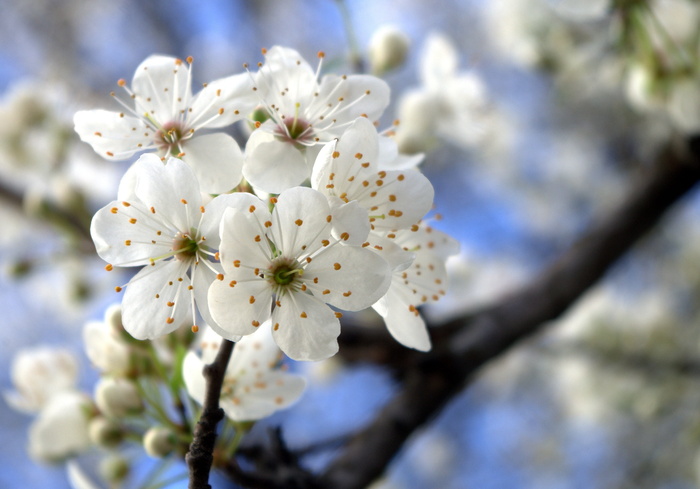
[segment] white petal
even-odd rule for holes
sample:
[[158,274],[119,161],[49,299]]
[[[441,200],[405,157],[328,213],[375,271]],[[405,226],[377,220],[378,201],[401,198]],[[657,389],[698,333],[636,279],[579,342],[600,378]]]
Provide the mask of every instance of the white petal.
[[327,199],[320,193],[312,189],[304,187],[296,187],[287,190],[279,195],[277,203],[272,213],[272,239],[284,256],[295,257],[309,253],[321,247],[321,240],[329,237],[331,228],[332,215]]
[[132,83],[131,88],[135,96],[134,100],[137,112],[146,113],[161,124],[177,120],[190,102],[191,96],[189,66],[176,58],[159,55],[152,55],[142,62],[136,70]]
[[367,210],[361,207],[356,200],[346,203],[336,197],[330,196],[329,201],[333,218],[332,222],[333,228],[333,236],[347,245],[356,246],[362,245],[366,240],[370,230],[369,216]]
[[251,194],[242,193],[224,194],[219,195],[210,201],[205,206],[205,212],[203,216],[199,230],[201,235],[206,237],[206,244],[214,249],[218,249],[220,241],[220,230],[221,224],[225,210],[229,207],[237,207],[240,209],[249,209],[251,205],[261,208],[256,214],[263,222],[268,219],[270,215],[267,209],[267,205],[257,197]]
[[333,187],[326,187],[332,184],[330,176],[335,171],[334,164],[334,160],[333,156],[338,140],[334,140],[323,145],[316,158],[312,170],[312,174],[310,179],[311,187],[327,195],[335,194],[329,190]]
[[39,346],[28,349],[20,350],[13,359],[11,370],[11,378],[18,392],[3,392],[4,398],[12,408],[22,412],[36,412],[46,405],[51,398],[61,392],[71,390],[77,385],[78,364],[73,355],[67,350],[44,346]]
[[200,404],[203,404],[205,396],[206,382],[203,374],[203,370],[205,363],[192,350],[185,355],[182,367],[182,373],[184,382],[189,395],[193,399]]
[[393,138],[383,136],[378,138],[379,148],[379,154],[377,160],[377,165],[379,170],[401,170],[414,169],[424,160],[425,154],[421,153],[410,155],[399,154],[398,146],[396,142]]
[[345,310],[356,311],[369,307],[385,294],[391,281],[391,272],[387,263],[378,255],[367,249],[347,246],[337,246],[327,249],[313,258],[312,262],[306,267],[303,277],[303,281],[315,296],[328,303]]
[[217,194],[227,192],[237,186],[242,177],[243,155],[236,141],[231,136],[221,133],[217,133],[195,137],[188,140],[184,146],[185,155],[181,158],[190,166],[197,178],[202,192]]
[[122,177],[119,184],[117,196],[117,201],[121,202],[126,201],[130,201],[136,198],[136,185],[138,177],[138,169],[140,165],[132,164],[127,170]]
[[89,446],[87,413],[91,404],[89,398],[82,393],[74,392],[65,392],[53,398],[29,428],[29,452],[34,459],[44,462],[58,462],[87,450]]
[[[289,188],[299,185],[310,176],[311,167],[307,162],[306,156],[290,142],[275,139],[252,146],[252,150],[246,145],[246,155],[243,168],[243,175],[253,186],[269,193],[280,193]],[[249,140],[249,144],[254,138],[258,129]]]
[[[338,142],[336,149],[340,155],[352,156],[354,158],[363,162],[370,162],[370,165],[375,165],[377,161],[379,153],[379,136],[376,128],[368,118],[364,117],[358,117],[348,128],[342,135]],[[357,154],[361,154],[361,157]]]
[[[365,117],[372,121],[378,119],[390,102],[390,89],[387,83],[376,77],[369,75],[350,75],[345,78],[337,75],[325,75],[321,81],[317,103],[332,104],[322,112],[336,122],[325,130],[335,136],[340,136],[345,128],[344,124],[349,123],[360,117]],[[315,128],[324,127],[323,122],[315,124]]]
[[140,119],[120,113],[103,110],[88,110],[75,112],[74,119],[75,130],[83,141],[91,145],[95,152],[104,158],[111,160],[123,160],[129,158],[138,152],[149,149],[155,149],[154,140],[155,136],[152,130]]
[[280,115],[293,116],[297,109],[295,104],[299,103],[303,112],[315,98],[314,93],[318,91],[315,71],[295,50],[278,46],[274,46],[267,51],[264,64],[255,77],[255,81],[261,96],[269,103],[274,103]]
[[287,407],[296,402],[305,389],[306,383],[303,378],[283,372],[276,371],[267,373],[259,378],[253,385],[238,385],[232,397],[221,397],[221,407],[229,418],[236,421],[248,421],[259,420],[272,414],[276,411]]
[[[410,170],[408,171],[381,171],[366,180],[369,184],[361,195],[357,197],[361,204],[368,208],[373,228],[392,230],[406,228],[418,222],[432,207],[434,195],[434,190],[429,180],[418,171]],[[353,199],[352,195],[348,194],[348,198]],[[377,216],[375,220],[371,218]]]
[[421,222],[421,225],[413,227],[410,229],[401,230],[396,232],[396,242],[406,248],[417,250],[427,250],[445,260],[449,257],[459,253],[459,242],[445,233],[431,227]]
[[188,127],[197,129],[204,124],[208,128],[218,128],[227,126],[248,116],[255,108],[259,102],[259,97],[253,89],[253,83],[248,73],[242,73],[210,82],[196,95],[191,105],[191,113],[187,120]]
[[271,328],[271,321],[267,320],[257,328],[255,332],[242,338],[235,346],[234,352],[228,365],[226,375],[249,381],[253,381],[258,378],[260,372],[268,373],[270,369],[277,366],[282,357],[282,353],[272,337]]
[[[409,267],[413,262],[415,258],[415,253],[409,249],[405,249],[397,242],[398,238],[394,239],[373,233],[370,233],[367,239],[370,244],[366,247],[383,258],[388,263],[389,267],[393,272],[402,271]],[[388,233],[392,236],[396,236],[394,233]]]
[[431,346],[430,338],[424,321],[415,307],[417,306],[411,303],[412,297],[409,290],[401,285],[400,278],[397,278],[397,286],[392,285],[387,294],[383,299],[386,312],[382,311],[382,307],[375,308],[383,317],[388,330],[395,339],[405,346],[422,351],[426,351],[430,350]]
[[259,269],[264,270],[269,266],[272,253],[266,238],[266,229],[272,224],[270,215],[265,204],[258,198],[249,194],[233,194],[239,198],[230,197],[229,202],[234,205],[225,209],[220,226],[220,233],[221,241],[219,250],[221,262],[226,274],[237,280],[257,280],[260,273]]
[[275,341],[285,354],[294,360],[313,361],[323,360],[332,356],[338,351],[337,337],[340,333],[340,324],[332,310],[321,301],[305,293],[291,293],[279,298],[282,305],[275,308],[272,314],[273,334]]
[[[137,339],[153,339],[169,333],[181,326],[191,311],[191,298],[188,289],[190,281],[186,274],[187,265],[183,262],[173,259],[168,261],[160,261],[151,266],[144,267],[127,285],[122,303],[122,319],[125,330]],[[174,306],[168,306],[167,303],[174,303]],[[167,322],[172,317],[173,321]]]
[[245,282],[241,281],[234,283],[230,280],[230,276],[226,276],[223,281],[215,280],[209,289],[208,298],[209,308],[215,323],[209,325],[213,330],[223,337],[229,339],[235,336],[242,336],[250,334],[256,331],[257,327],[269,318],[272,301],[272,291],[270,286],[264,279],[254,279]]
[[173,231],[163,226],[162,222],[148,211],[138,200],[126,207],[123,202],[114,201],[98,211],[93,218],[91,224],[91,233],[98,255],[107,262],[117,266],[139,266],[149,264],[151,258],[161,256],[170,252],[175,238]]
[[265,55],[265,61],[264,66],[273,70],[284,68],[289,69],[298,65],[299,70],[307,71],[312,73],[314,71],[305,59],[295,50],[290,48],[277,45],[268,49]]
[[169,158],[164,165],[155,155],[144,155],[134,164],[139,166],[137,176],[136,195],[150,212],[155,215],[163,215],[160,219],[170,223],[180,232],[188,232],[198,223],[200,216],[201,194],[196,176],[186,163],[176,158]]
[[453,76],[456,72],[458,64],[458,55],[453,45],[448,39],[441,35],[433,34],[426,40],[421,57],[419,69],[420,77],[424,84],[433,89],[439,90],[440,84],[445,80]]
[[[195,301],[197,308],[205,323],[210,325],[215,323],[209,310],[208,301],[208,291],[210,286],[217,278],[217,272],[213,271],[201,261],[192,269],[193,279],[192,283]],[[219,264],[211,264],[213,268],[221,268]]]

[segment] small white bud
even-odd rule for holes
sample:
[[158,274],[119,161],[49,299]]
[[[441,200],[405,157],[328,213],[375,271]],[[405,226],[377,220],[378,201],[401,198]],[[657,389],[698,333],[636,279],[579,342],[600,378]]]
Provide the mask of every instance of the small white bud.
[[98,407],[102,412],[108,416],[119,418],[126,416],[140,413],[144,408],[142,400],[134,383],[128,380],[121,378],[102,378],[98,383],[95,390],[95,400]]
[[130,465],[127,459],[120,455],[116,454],[112,454],[104,458],[99,465],[99,471],[102,478],[111,485],[117,485],[122,483],[130,473]]
[[118,376],[124,376],[130,371],[132,363],[132,354],[130,346],[124,340],[124,332],[120,333],[113,327],[111,318],[107,317],[105,322],[90,321],[83,327],[83,338],[86,354],[93,364],[103,372]]
[[103,416],[97,416],[90,421],[88,429],[90,440],[95,444],[105,448],[113,448],[119,445],[124,440],[124,431],[119,423],[115,420],[107,418]]
[[373,73],[379,75],[400,67],[405,61],[411,41],[405,33],[395,26],[389,25],[382,25],[374,33],[369,43],[369,50],[368,54],[371,67]]
[[122,322],[122,318],[121,305],[119,302],[108,307],[104,314],[105,323],[112,329],[115,333],[122,334],[124,330]]
[[156,458],[163,458],[170,454],[176,447],[176,438],[172,431],[164,427],[151,427],[145,434],[143,440],[144,449],[149,456]]
[[663,100],[657,87],[658,83],[646,67],[640,64],[630,67],[627,73],[625,88],[627,100],[633,108],[642,112],[649,112],[663,108]]
[[692,78],[686,78],[674,82],[670,89],[668,104],[668,109],[671,119],[678,128],[686,134],[696,134],[700,133],[700,80]]

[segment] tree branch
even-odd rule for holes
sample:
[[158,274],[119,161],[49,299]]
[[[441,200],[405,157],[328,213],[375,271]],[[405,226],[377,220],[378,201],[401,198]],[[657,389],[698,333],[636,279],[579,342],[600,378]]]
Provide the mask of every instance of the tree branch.
[[439,412],[444,406],[484,364],[502,354],[515,344],[539,331],[545,323],[559,316],[592,285],[645,233],[653,227],[665,212],[700,180],[700,140],[695,138],[684,148],[667,148],[647,174],[640,180],[617,210],[611,213],[529,284],[490,307],[474,315],[469,321],[459,318],[445,326],[455,333],[436,343],[432,352],[427,355],[414,354],[414,367],[407,372],[404,386],[367,426],[354,437],[321,477],[322,486],[338,489],[361,489],[380,476],[411,433]]
[[206,380],[205,398],[202,413],[194,431],[194,438],[190,446],[190,450],[185,457],[189,470],[190,479],[188,489],[211,489],[209,482],[209,476],[213,459],[213,453],[217,434],[216,433],[217,426],[224,416],[224,412],[219,406],[219,400],[225,372],[229,362],[234,346],[233,342],[223,339],[214,362],[204,367],[203,374]]

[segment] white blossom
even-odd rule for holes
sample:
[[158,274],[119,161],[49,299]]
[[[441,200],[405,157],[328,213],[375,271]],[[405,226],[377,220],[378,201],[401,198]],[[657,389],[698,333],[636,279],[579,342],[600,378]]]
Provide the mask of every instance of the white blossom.
[[[326,196],[312,189],[297,186],[280,194],[273,211],[268,211],[267,204],[253,195],[236,193],[237,203],[225,211],[221,227],[221,261],[225,275],[213,283],[209,291],[209,307],[217,325],[211,325],[216,332],[225,337],[250,334],[272,316],[274,340],[286,354],[295,360],[318,360],[330,357],[338,351],[337,338],[340,332],[339,313],[334,313],[326,304],[350,311],[360,310],[370,306],[386,292],[390,278],[389,266],[384,259],[364,248],[343,245],[331,235],[333,218]],[[367,233],[366,218],[353,223],[346,221],[346,235],[340,238],[365,240]]]
[[217,129],[231,124],[241,119],[253,109],[256,103],[249,76],[244,73],[217,80],[206,85],[197,95],[193,96],[191,87],[192,77],[189,64],[172,57],[153,55],[143,61],[137,69],[129,89],[124,80],[118,81],[133,101],[134,107],[121,101],[127,112],[99,110],[78,111],[74,117],[75,129],[83,141],[89,143],[98,154],[107,159],[120,160],[127,159],[142,151],[154,151],[165,160],[169,155],[181,158],[192,168],[205,192],[216,193],[229,191],[240,182],[243,157],[240,148],[232,137],[223,133],[199,135],[202,129]]
[[85,451],[90,445],[88,430],[88,423],[92,407],[91,401],[85,394],[72,391],[64,391],[52,397],[49,402],[41,411],[39,415],[29,428],[29,453],[35,460],[43,462],[59,462]]
[[[229,419],[236,421],[248,421],[257,420],[271,415],[276,411],[287,407],[296,402],[305,389],[306,382],[302,377],[286,372],[281,364],[282,354],[272,338],[270,320],[260,326],[256,332],[241,339],[235,346],[224,376],[220,405]],[[205,380],[202,372],[205,365],[213,362],[221,344],[221,338],[211,330],[206,330],[200,346],[201,356],[192,351],[187,354],[183,363],[183,376],[189,395],[202,404],[205,396]]]
[[320,146],[339,136],[357,117],[365,117],[372,121],[379,118],[389,102],[389,87],[383,80],[369,75],[326,75],[319,81],[321,64],[316,71],[294,50],[277,46],[266,51],[264,64],[255,75],[255,83],[260,99],[259,113],[264,121],[252,134],[247,142],[243,174],[254,187],[270,193],[279,193],[283,190],[300,184],[310,176],[313,163]]
[[72,391],[76,388],[78,367],[75,357],[67,350],[46,346],[22,350],[14,357],[11,369],[11,375],[16,391],[9,391],[3,393],[5,399],[12,408],[25,413],[36,413],[43,409],[53,397],[61,393]]
[[420,224],[411,228],[392,232],[395,236],[392,240],[404,250],[413,252],[414,258],[408,266],[396,267],[393,272],[391,284],[387,294],[372,306],[383,318],[387,328],[394,338],[405,346],[424,351],[430,350],[431,344],[425,322],[418,310],[419,305],[438,301],[446,293],[447,283],[447,274],[445,263],[448,257],[459,252],[459,245],[453,238],[425,224]]
[[[318,155],[312,177],[312,186],[330,199],[333,208],[339,207],[344,203],[355,202],[367,212],[371,230],[378,232],[407,228],[416,223],[429,211],[433,204],[434,190],[427,178],[416,170],[384,170],[380,157],[380,137],[372,124],[364,118],[356,120],[336,142],[328,144]],[[343,225],[342,221],[334,217],[334,226]]]
[[195,322],[195,303],[206,322],[212,321],[208,313],[206,296],[209,285],[221,271],[215,257],[219,241],[218,229],[223,211],[232,195],[223,193],[203,206],[198,183],[193,171],[182,160],[172,158],[164,165],[156,155],[147,154],[142,156],[126,174],[120,186],[118,198],[97,212],[92,221],[91,232],[99,256],[109,263],[106,268],[140,266],[144,267],[127,285],[122,304],[122,318],[125,329],[137,339],[152,339],[175,330],[191,315],[190,320]]
[[498,118],[483,82],[474,72],[458,72],[458,55],[456,49],[448,39],[438,34],[431,34],[425,42],[420,59],[419,72],[421,87],[408,91],[399,102],[398,114],[400,123],[396,130],[396,139],[400,149],[405,152],[413,153],[429,149],[436,144],[438,138],[447,140],[461,147],[470,148],[485,141],[495,129]]

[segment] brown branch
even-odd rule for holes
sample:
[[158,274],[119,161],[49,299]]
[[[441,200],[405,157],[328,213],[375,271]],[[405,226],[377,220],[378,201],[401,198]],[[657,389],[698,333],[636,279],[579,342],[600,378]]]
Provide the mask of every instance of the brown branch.
[[194,438],[185,459],[189,469],[189,489],[211,489],[209,482],[209,476],[213,460],[213,453],[217,434],[216,433],[217,426],[224,416],[224,411],[218,406],[225,373],[234,347],[233,341],[223,340],[214,362],[204,367],[203,374],[206,380],[205,398],[202,413],[194,431]]
[[484,364],[502,354],[515,344],[539,331],[547,322],[559,316],[591,286],[641,237],[652,228],[667,210],[700,180],[700,140],[694,139],[684,149],[669,148],[661,155],[653,168],[638,182],[622,205],[594,227],[566,253],[526,286],[472,317],[467,323],[462,317],[453,321],[446,328],[456,331],[454,335],[436,343],[429,355],[415,355],[415,366],[406,374],[404,386],[367,426],[354,437],[321,477],[322,486],[337,489],[363,489],[380,475],[411,434],[440,411],[444,406]]

